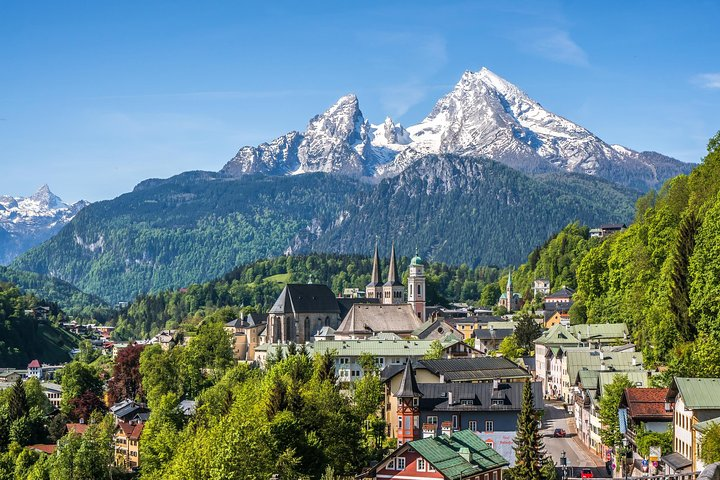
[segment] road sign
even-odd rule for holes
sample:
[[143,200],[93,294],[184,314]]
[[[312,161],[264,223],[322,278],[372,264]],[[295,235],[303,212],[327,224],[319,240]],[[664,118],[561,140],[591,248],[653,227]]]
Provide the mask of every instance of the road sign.
[[653,462],[658,462],[661,456],[661,447],[657,446],[650,446],[649,449],[649,460]]

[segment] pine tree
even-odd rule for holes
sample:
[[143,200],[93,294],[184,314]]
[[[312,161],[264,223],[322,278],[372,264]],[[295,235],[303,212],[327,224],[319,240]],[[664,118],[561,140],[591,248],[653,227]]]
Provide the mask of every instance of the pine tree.
[[8,403],[10,420],[14,421],[25,416],[29,410],[25,391],[22,379],[18,378],[11,391]]
[[532,388],[532,382],[526,382],[523,389],[523,399],[518,421],[516,436],[513,447],[516,453],[516,466],[511,469],[511,475],[513,479],[532,480],[545,480],[548,475],[546,465],[547,459],[538,425],[538,414],[535,409]]
[[691,210],[682,220],[680,224],[676,241],[671,274],[670,309],[673,314],[677,330],[684,341],[693,341],[697,334],[696,323],[689,317],[688,311],[690,303],[690,287],[691,281],[689,273],[689,264],[695,245],[695,235],[700,226],[700,221]]

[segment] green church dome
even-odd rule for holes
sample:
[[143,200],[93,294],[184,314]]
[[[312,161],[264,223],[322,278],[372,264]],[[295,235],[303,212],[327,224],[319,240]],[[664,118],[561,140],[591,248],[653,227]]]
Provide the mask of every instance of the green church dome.
[[410,264],[411,266],[415,266],[422,265],[422,260],[417,254],[416,256],[412,258]]

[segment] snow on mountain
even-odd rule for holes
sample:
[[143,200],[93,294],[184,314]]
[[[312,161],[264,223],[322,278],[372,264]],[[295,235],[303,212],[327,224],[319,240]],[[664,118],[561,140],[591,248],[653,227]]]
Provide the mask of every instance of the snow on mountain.
[[322,171],[376,179],[397,175],[414,162],[426,155],[443,153],[490,158],[525,172],[534,173],[558,169],[598,176],[642,190],[656,186],[669,177],[689,171],[692,166],[653,152],[638,152],[619,145],[609,145],[586,129],[547,110],[514,85],[484,67],[478,72],[465,72],[454,89],[438,101],[428,116],[419,123],[406,128],[388,118],[382,124],[372,125],[364,119],[355,95],[345,96],[324,113],[313,118],[304,133],[292,132],[269,143],[254,147],[243,147],[223,169],[227,174],[238,175],[257,172],[278,175]]
[[66,224],[83,208],[90,203],[82,200],[70,205],[63,202],[59,197],[52,193],[47,185],[43,185],[37,192],[28,197],[0,196],[0,252],[0,263],[4,264],[9,262],[18,255],[49,238],[62,228]]

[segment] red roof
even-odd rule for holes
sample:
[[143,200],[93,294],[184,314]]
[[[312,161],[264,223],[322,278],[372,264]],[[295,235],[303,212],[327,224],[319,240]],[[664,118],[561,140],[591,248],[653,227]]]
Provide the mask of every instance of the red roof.
[[84,434],[88,427],[88,424],[82,423],[68,423],[67,422],[66,427],[69,433],[70,432],[76,433],[81,435]]
[[41,368],[41,363],[36,359],[34,359],[28,366],[28,368]]
[[55,444],[34,444],[32,445],[28,445],[26,448],[51,455],[56,451],[57,445]]
[[629,417],[638,420],[672,421],[673,411],[665,411],[665,400],[668,390],[667,388],[627,388],[624,392],[622,402],[627,406]]
[[144,425],[143,423],[131,423],[119,421],[117,427],[123,432],[124,436],[132,440],[138,440],[142,432]]

